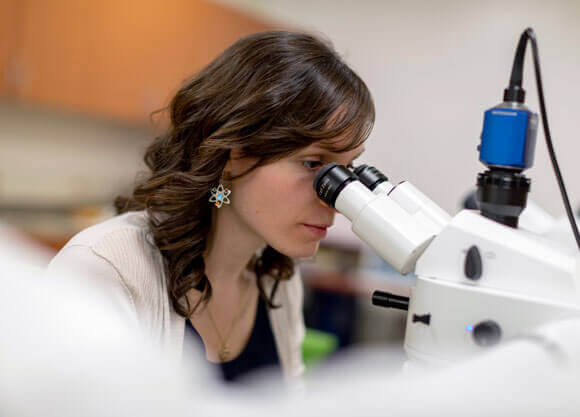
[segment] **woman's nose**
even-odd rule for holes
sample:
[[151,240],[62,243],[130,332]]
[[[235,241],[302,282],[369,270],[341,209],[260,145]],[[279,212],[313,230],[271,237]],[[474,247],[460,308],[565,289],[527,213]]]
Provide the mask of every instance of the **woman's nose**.
[[335,213],[337,213],[339,212],[335,209],[331,207],[325,202],[321,199],[318,199],[319,203],[324,207]]

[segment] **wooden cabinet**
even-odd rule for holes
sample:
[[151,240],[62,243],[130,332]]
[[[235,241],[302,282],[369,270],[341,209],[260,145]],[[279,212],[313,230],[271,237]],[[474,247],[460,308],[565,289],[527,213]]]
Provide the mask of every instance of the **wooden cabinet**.
[[16,57],[16,52],[18,44],[17,33],[18,11],[17,0],[0,0],[0,97],[4,97],[13,92],[17,81],[15,78],[15,69],[17,64]]
[[232,42],[244,35],[275,28],[269,24],[218,4],[203,0],[167,0],[160,2],[125,0],[3,0],[8,6],[0,6],[20,18],[12,20],[13,25],[2,30],[18,35],[11,41],[0,44],[0,64],[10,69],[18,81],[0,88],[4,94],[22,101],[58,107],[133,122],[146,122],[151,112],[164,106],[181,81],[201,68]]

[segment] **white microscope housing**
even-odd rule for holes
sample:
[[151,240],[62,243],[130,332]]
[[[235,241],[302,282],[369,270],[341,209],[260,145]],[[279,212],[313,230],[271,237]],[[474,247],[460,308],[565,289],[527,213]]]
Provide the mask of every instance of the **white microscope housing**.
[[431,365],[441,365],[474,355],[504,341],[520,337],[533,338],[533,329],[550,322],[580,315],[580,296],[578,291],[579,255],[576,249],[531,231],[507,226],[486,217],[474,210],[463,210],[452,218],[416,188],[407,186],[404,193],[393,194],[395,187],[390,184],[374,188],[341,165],[329,164],[320,171],[315,184],[318,196],[352,221],[352,230],[394,268],[404,274],[414,271],[417,277],[407,304],[403,297],[390,294],[395,299],[389,306],[408,309],[404,346],[410,360]]
[[405,349],[410,359],[442,364],[470,356],[502,341],[520,337],[529,337],[536,327],[554,321],[580,315],[580,298],[578,292],[579,261],[578,251],[560,243],[521,229],[512,228],[493,221],[472,210],[463,210],[437,235],[416,263],[415,272],[417,278],[416,285],[411,290],[405,337]]

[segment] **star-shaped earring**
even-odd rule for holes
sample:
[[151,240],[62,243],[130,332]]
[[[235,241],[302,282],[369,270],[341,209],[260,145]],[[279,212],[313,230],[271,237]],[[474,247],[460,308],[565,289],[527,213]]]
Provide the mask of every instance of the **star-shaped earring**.
[[217,188],[215,187],[211,189],[211,196],[209,202],[214,203],[217,208],[221,208],[223,204],[230,204],[229,196],[232,191],[226,188],[220,183]]

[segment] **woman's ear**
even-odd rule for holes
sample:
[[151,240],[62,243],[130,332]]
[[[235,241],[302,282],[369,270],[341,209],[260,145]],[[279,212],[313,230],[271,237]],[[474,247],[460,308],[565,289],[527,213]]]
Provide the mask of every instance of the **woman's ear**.
[[240,156],[240,151],[236,149],[232,149],[234,150],[230,150],[228,160],[223,170],[223,176],[225,180],[229,180],[229,179],[237,174],[233,173],[238,171],[240,163],[239,164]]
[[241,151],[237,149],[232,149],[230,152],[230,156],[224,168],[223,172],[226,179],[237,177],[244,174],[254,166],[259,158],[241,157]]

